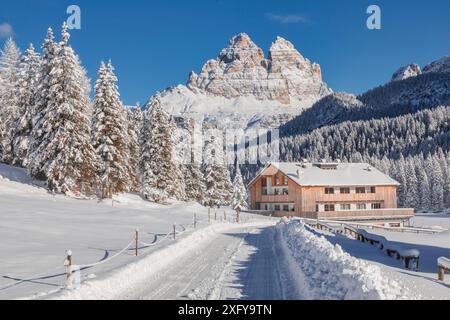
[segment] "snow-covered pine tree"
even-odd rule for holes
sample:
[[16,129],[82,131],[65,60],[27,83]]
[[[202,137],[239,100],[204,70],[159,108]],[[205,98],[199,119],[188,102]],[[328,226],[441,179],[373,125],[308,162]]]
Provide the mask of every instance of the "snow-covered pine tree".
[[440,164],[442,173],[443,175],[443,185],[444,207],[449,209],[450,205],[450,169],[449,165],[450,163],[450,159],[449,157],[447,161],[447,158],[442,150],[443,149],[440,149],[437,155],[439,164]]
[[48,185],[51,190],[77,195],[91,193],[97,184],[97,177],[98,163],[95,151],[91,144],[90,117],[90,109],[86,74],[73,50],[68,43],[70,36],[65,22],[62,29],[62,39],[50,64],[52,68],[47,76],[49,86],[44,107],[37,128],[41,128],[42,142],[34,151],[32,168],[38,168],[32,172],[44,172]]
[[398,193],[398,198],[399,206],[402,207],[407,207],[406,196],[408,192],[408,187],[405,169],[405,161],[402,155],[401,159],[393,164],[392,169],[391,176],[393,176],[400,184],[397,191]]
[[0,76],[2,84],[2,91],[0,97],[0,116],[2,119],[2,126],[1,130],[3,131],[2,148],[2,158],[0,161],[7,163],[11,163],[13,158],[13,138],[15,127],[15,123],[18,117],[18,85],[19,67],[21,56],[20,51],[13,40],[10,37],[6,42],[0,56]]
[[194,163],[187,164],[183,167],[185,190],[185,194],[186,200],[191,201],[195,201],[199,203],[204,203],[205,185],[203,179],[203,175],[199,166]]
[[233,192],[233,187],[228,169],[225,163],[225,157],[223,151],[223,142],[220,131],[209,135],[206,137],[204,146],[202,172],[203,171],[206,190],[204,200],[205,205],[207,205],[211,207],[231,204]]
[[426,175],[424,164],[423,162],[416,162],[416,172],[418,183],[418,209],[425,211],[429,209],[430,207],[430,186],[427,174]]
[[128,168],[129,172],[130,180],[130,191],[139,192],[140,188],[140,172],[139,168],[140,160],[140,144],[139,140],[142,123],[142,112],[139,105],[132,109],[130,108],[126,108],[127,127],[129,158]]
[[[1,117],[0,118],[0,163],[3,156],[3,144],[4,134],[4,130],[3,123]],[[1,91],[0,93],[1,95]]]
[[144,118],[141,138],[142,144],[141,148],[142,159],[141,157],[142,187],[142,194],[149,200],[159,203],[163,203],[169,198],[178,196],[181,183],[178,179],[178,172],[177,164],[174,160],[174,154],[173,127],[168,113],[162,108],[159,97],[155,95],[149,103],[144,114]]
[[430,205],[432,210],[436,212],[442,211],[444,202],[443,175],[439,163],[435,157],[429,156],[426,162],[426,166],[429,179],[430,187]]
[[102,184],[102,198],[111,198],[114,194],[123,192],[129,190],[131,187],[128,141],[128,126],[125,113],[126,112],[120,100],[117,84],[117,78],[114,73],[114,68],[110,62],[107,66],[102,62],[98,72],[98,79],[95,85],[95,94],[93,104],[92,131],[93,141],[93,146],[100,162],[100,170],[99,174]]
[[247,201],[247,191],[245,186],[243,180],[241,172],[239,165],[236,166],[236,170],[235,176],[233,182],[233,186],[234,190],[233,194],[232,205],[234,207],[241,206],[239,207],[245,208],[248,206]]
[[405,196],[405,207],[412,208],[419,208],[418,197],[418,182],[414,165],[412,158],[408,157],[405,161],[406,188],[407,192]]
[[42,166],[40,157],[41,155],[39,149],[41,144],[43,143],[44,135],[47,129],[44,125],[43,119],[46,114],[50,96],[49,92],[54,76],[51,72],[55,66],[55,56],[57,52],[58,46],[54,41],[54,37],[52,28],[48,28],[46,38],[42,46],[42,54],[38,82],[38,86],[35,98],[35,104],[33,109],[32,128],[28,153],[27,158],[28,170],[30,175],[44,181],[47,178]]
[[31,43],[20,63],[18,82],[18,117],[15,126],[15,130],[13,138],[13,155],[12,164],[16,166],[27,167],[27,156],[30,143],[30,139],[32,128],[32,121],[34,110],[35,100],[38,86],[40,62],[40,57]]

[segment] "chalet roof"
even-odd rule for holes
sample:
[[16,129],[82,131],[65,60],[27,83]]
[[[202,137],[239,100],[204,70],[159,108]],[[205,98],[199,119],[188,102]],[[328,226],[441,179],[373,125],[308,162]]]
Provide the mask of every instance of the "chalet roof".
[[[324,163],[271,163],[264,169],[261,172],[258,176],[262,174],[272,166],[279,170],[299,185],[304,186],[372,186],[399,185],[399,183],[370,165],[365,163],[326,163],[324,166]],[[330,171],[329,167],[336,168]]]

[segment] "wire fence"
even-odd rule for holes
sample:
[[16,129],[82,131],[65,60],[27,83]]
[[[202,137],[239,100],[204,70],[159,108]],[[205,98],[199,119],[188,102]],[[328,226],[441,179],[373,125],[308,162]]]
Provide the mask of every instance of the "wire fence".
[[[164,234],[155,236],[155,241],[151,243],[147,243],[139,238],[139,230],[136,228],[135,235],[129,243],[115,254],[107,259],[92,263],[80,265],[76,265],[72,264],[72,253],[70,250],[66,251],[66,256],[63,265],[53,269],[49,273],[48,271],[44,274],[40,274],[21,279],[18,277],[3,276],[3,278],[17,281],[1,287],[0,288],[0,292],[17,286],[26,282],[34,282],[40,280],[62,277],[66,276],[66,281],[65,285],[61,285],[61,288],[71,288],[74,273],[108,263],[122,255],[129,250],[135,250],[135,255],[138,256],[138,251],[157,246],[171,238],[175,241],[177,236],[180,236],[189,231],[196,229],[198,223],[207,222],[204,220],[197,219],[196,213],[194,215],[193,223],[189,224],[182,224],[178,225],[174,224],[171,230]],[[208,219],[207,223],[211,224],[212,222],[243,223],[249,222],[251,219],[248,215],[228,214],[224,211],[222,215],[215,211],[213,219],[210,211],[208,214]],[[54,274],[57,270],[61,270],[61,272]],[[159,241],[157,237],[163,237],[159,239]]]

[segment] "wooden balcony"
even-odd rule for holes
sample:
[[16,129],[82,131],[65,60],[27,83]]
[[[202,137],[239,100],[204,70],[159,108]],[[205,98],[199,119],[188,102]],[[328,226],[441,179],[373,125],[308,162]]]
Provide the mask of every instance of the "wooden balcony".
[[408,219],[414,217],[414,209],[408,208],[400,208],[396,209],[383,209],[369,210],[347,211],[318,212],[304,214],[305,218],[328,220],[349,220],[347,221],[355,220],[362,221],[360,220],[389,219]]
[[289,195],[261,195],[260,200],[259,198],[258,202],[267,203],[285,203],[294,202],[290,199]]

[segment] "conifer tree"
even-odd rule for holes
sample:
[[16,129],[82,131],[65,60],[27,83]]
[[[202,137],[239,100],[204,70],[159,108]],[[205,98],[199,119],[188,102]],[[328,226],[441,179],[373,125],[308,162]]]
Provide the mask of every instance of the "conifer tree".
[[202,171],[203,171],[206,190],[204,200],[206,205],[211,207],[231,204],[233,192],[233,187],[228,169],[225,163],[225,157],[223,153],[223,141],[219,132],[206,138],[204,147]]
[[43,119],[46,114],[50,96],[49,92],[54,78],[52,71],[56,67],[55,62],[56,61],[55,56],[57,54],[58,46],[55,42],[52,28],[48,28],[46,38],[42,46],[43,51],[39,70],[37,91],[34,98],[35,102],[33,110],[30,141],[27,157],[28,170],[31,176],[44,181],[47,178],[42,165],[40,157],[41,155],[40,150],[44,150],[40,147],[44,140],[44,136],[48,127],[44,127],[44,123]]
[[405,196],[405,207],[412,208],[416,208],[419,206],[418,199],[418,182],[413,161],[410,157],[406,161],[405,166],[406,184],[406,188],[407,192]]
[[65,23],[62,30],[62,39],[58,46],[54,56],[50,62],[51,68],[47,78],[49,86],[45,97],[46,104],[40,105],[42,114],[37,127],[44,131],[40,133],[41,142],[32,155],[34,172],[44,172],[50,190],[58,191],[67,194],[91,194],[97,182],[98,161],[94,150],[91,144],[90,117],[90,110],[86,74],[73,50],[69,45],[69,36],[67,24]]
[[429,157],[426,161],[426,166],[429,178],[430,188],[430,205],[432,210],[436,212],[442,211],[444,202],[443,175],[439,163],[435,157]]
[[140,134],[142,126],[142,111],[139,105],[132,109],[126,109],[127,125],[128,136],[129,164],[130,188],[131,191],[136,192],[140,191],[140,172],[139,168],[141,155],[140,152]]
[[95,85],[95,95],[93,103],[93,114],[92,127],[93,145],[100,163],[100,170],[99,174],[102,185],[102,194],[104,198],[110,198],[114,194],[123,192],[129,190],[132,184],[130,175],[131,173],[129,168],[128,127],[125,111],[121,102],[116,82],[117,78],[114,73],[114,68],[110,62],[107,66],[102,62],[98,72],[98,79]]
[[21,56],[20,51],[13,40],[10,37],[6,42],[0,56],[0,75],[2,86],[0,94],[0,116],[2,119],[2,127],[0,130],[3,131],[2,148],[2,158],[0,161],[7,163],[12,163],[13,157],[13,138],[15,127],[15,123],[18,117],[19,89],[18,79],[19,75],[19,67]]
[[174,160],[174,154],[173,127],[169,116],[166,111],[162,108],[159,96],[155,96],[150,102],[144,114],[144,118],[141,139],[142,143],[142,150],[141,169],[143,177],[142,193],[147,199],[161,204],[170,198],[178,197],[181,183],[178,179],[177,169],[177,164]]
[[239,206],[243,208],[247,208],[247,191],[243,181],[242,174],[238,164],[236,167],[236,171],[235,176],[233,182],[233,186],[234,190],[233,195],[232,206],[235,207]]
[[38,83],[39,79],[40,57],[36,51],[31,43],[20,63],[18,82],[18,116],[15,125],[15,129],[13,139],[13,155],[12,164],[16,166],[27,167],[27,156],[30,143],[30,139],[32,128],[32,120],[34,112],[35,101],[37,94]]

